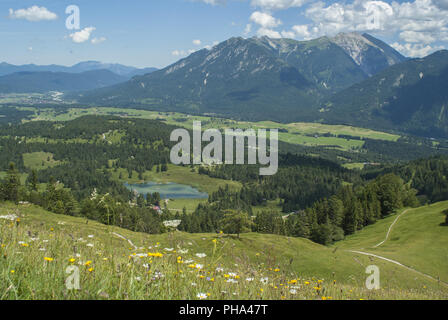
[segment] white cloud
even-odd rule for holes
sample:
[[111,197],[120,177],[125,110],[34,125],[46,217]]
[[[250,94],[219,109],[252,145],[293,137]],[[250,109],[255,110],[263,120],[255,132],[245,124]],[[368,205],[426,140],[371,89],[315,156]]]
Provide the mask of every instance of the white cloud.
[[183,50],[175,50],[170,53],[174,56],[178,57],[181,56],[185,56],[186,54],[187,53]]
[[91,42],[93,44],[98,44],[103,42],[107,40],[105,37],[101,37],[97,38],[96,37],[92,39]]
[[395,49],[403,54],[403,55],[414,58],[418,57],[422,57],[426,56],[435,51],[438,50],[444,49],[444,47],[442,46],[437,46],[433,47],[429,45],[418,44],[414,43],[409,43],[401,44],[396,42],[391,45],[394,49]]
[[251,25],[250,23],[246,25],[245,29],[243,34],[246,35],[250,34],[252,30],[252,23]]
[[448,11],[436,6],[431,0],[415,0],[412,2],[405,2],[401,3],[395,2],[389,3],[382,1],[375,1],[355,0],[350,3],[334,3],[328,6],[321,2],[314,3],[305,11],[305,15],[314,22],[309,26],[313,28],[313,36],[329,35],[347,31],[372,32],[379,32],[392,34],[396,33],[400,33],[402,38],[409,41],[412,36],[416,42],[425,37],[427,42],[433,42],[442,35],[448,34]]
[[92,32],[97,28],[94,27],[87,27],[77,32],[70,34],[69,36],[72,40],[73,42],[78,43],[82,43],[89,40],[90,37]]
[[192,44],[193,42],[193,44],[198,46],[201,45],[201,40],[193,40]]
[[254,11],[250,17],[250,21],[251,21],[259,25],[263,28],[273,28],[279,26],[282,22],[271,15],[267,13],[264,12]]
[[432,0],[432,1],[434,4],[435,5],[441,9],[446,10],[448,10],[448,0]]
[[195,0],[193,1],[202,2],[206,4],[214,5],[225,4],[226,2],[226,0]]
[[296,25],[292,27],[293,33],[294,33],[300,38],[304,39],[308,39],[311,37],[311,33],[309,29],[308,25]]
[[257,35],[260,36],[266,36],[270,38],[282,38],[281,34],[278,32],[274,30],[268,28],[264,28],[262,27],[257,31]]
[[251,0],[251,4],[256,7],[260,7],[264,9],[271,10],[283,10],[294,7],[302,7],[309,0]]
[[35,5],[26,9],[19,9],[14,11],[13,9],[9,9],[9,18],[14,19],[24,19],[28,21],[35,22],[46,20],[54,20],[58,18],[58,16],[44,7],[39,7]]
[[283,31],[280,33],[282,38],[295,38],[295,33],[291,31]]
[[30,52],[34,51],[33,50],[33,46],[32,48],[31,46],[26,49]]

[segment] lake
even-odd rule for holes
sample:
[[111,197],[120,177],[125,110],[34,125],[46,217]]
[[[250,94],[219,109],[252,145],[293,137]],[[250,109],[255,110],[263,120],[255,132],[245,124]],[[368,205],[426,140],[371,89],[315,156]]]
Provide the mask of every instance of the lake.
[[153,193],[158,192],[162,199],[178,199],[182,198],[197,199],[208,199],[208,194],[200,191],[188,185],[179,184],[175,183],[166,183],[164,184],[152,182],[147,182],[140,184],[129,184],[125,183],[124,186],[131,191],[134,190],[146,197],[146,193]]

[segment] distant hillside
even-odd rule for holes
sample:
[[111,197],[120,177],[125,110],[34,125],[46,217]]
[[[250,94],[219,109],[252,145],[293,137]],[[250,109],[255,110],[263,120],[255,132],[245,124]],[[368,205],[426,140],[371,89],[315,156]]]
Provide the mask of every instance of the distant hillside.
[[327,112],[322,114],[329,123],[343,123],[380,129],[393,129],[419,135],[431,137],[448,137],[448,51],[443,50],[421,59],[413,59],[391,67],[370,78],[343,91],[333,96],[326,105]]
[[146,74],[158,70],[155,68],[145,68],[141,69],[119,64],[103,63],[96,61],[88,61],[84,62],[81,62],[72,66],[50,65],[37,65],[33,64],[23,65],[13,65],[4,62],[0,64],[0,76],[6,75],[19,72],[55,72],[78,73],[97,70],[108,70],[116,74],[127,78],[128,79],[132,78],[133,76]]
[[210,50],[203,49],[161,70],[131,80],[123,84],[83,94],[80,98],[80,102],[106,105],[135,106],[198,113],[214,113],[251,120],[271,119],[285,122],[296,120],[315,120],[320,100],[330,95],[366,79],[373,73],[406,59],[391,48],[385,51],[386,44],[379,45],[361,35],[343,34],[334,39],[324,37],[309,41],[298,41],[290,39],[271,39],[267,37],[245,39],[241,38],[232,38],[217,45]]
[[78,73],[54,72],[20,72],[7,75],[0,77],[0,93],[44,93],[50,91],[57,91],[64,92],[88,90],[108,86],[126,81],[127,78],[116,74],[107,70],[97,70]]

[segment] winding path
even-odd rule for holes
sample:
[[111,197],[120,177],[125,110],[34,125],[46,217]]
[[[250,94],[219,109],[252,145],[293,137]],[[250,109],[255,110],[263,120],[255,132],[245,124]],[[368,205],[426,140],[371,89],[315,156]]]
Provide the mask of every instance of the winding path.
[[429,275],[407,266],[397,261],[384,257],[374,254],[360,251],[352,250],[346,250],[346,251],[359,254],[373,257],[398,265],[416,273],[417,273],[432,280],[440,283],[447,287],[448,287],[448,283],[445,282],[439,279],[437,279]]
[[[439,279],[437,279],[432,276],[419,271],[415,269],[405,265],[399,262],[385,257],[370,253],[361,251],[353,250],[345,250],[348,252],[364,255],[377,258],[397,265],[407,269],[420,275],[437,282],[442,284],[447,287],[448,287],[448,283],[445,282]],[[398,215],[390,226],[388,230],[384,240],[372,247],[376,248],[380,246],[385,243],[388,239],[393,227],[397,222],[401,216],[407,213],[407,212],[412,209],[407,209],[402,212],[402,213]]]
[[393,227],[400,217],[409,211],[411,209],[406,209],[399,215],[396,218],[390,226],[386,235],[385,239],[379,243],[372,247],[374,248],[378,247],[385,243],[387,240]]
[[135,248],[133,249],[137,249],[138,247],[129,239],[128,239],[121,235],[115,232],[112,232],[112,234],[126,241],[132,246]]

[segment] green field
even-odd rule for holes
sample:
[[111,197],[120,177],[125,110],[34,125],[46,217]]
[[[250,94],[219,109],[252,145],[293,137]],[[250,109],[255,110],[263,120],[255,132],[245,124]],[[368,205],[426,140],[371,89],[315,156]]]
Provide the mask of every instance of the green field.
[[40,170],[56,166],[62,164],[62,163],[63,162],[54,160],[53,155],[52,153],[40,152],[32,152],[34,153],[29,153],[23,154],[23,159],[25,167],[29,168],[30,169]]
[[399,218],[393,226],[386,241],[379,246],[375,247],[385,239],[388,229],[402,211],[365,228],[357,234],[347,237],[347,239],[339,243],[334,246],[341,249],[354,249],[386,257],[387,258],[399,261],[400,263],[448,283],[448,249],[447,245],[448,241],[448,226],[443,225],[445,216],[441,212],[448,207],[448,201],[446,201],[415,209],[410,209],[401,216]]
[[[246,129],[250,128],[257,129],[282,129],[288,132],[279,132],[279,140],[293,144],[308,146],[327,146],[331,148],[337,147],[343,150],[349,151],[358,149],[363,146],[364,141],[356,139],[336,137],[339,135],[345,135],[355,137],[391,141],[396,141],[401,137],[398,135],[366,129],[341,125],[328,125],[317,123],[297,123],[283,124],[269,121],[253,122],[241,121],[205,116],[195,116],[178,113],[141,110],[132,109],[99,107],[97,108],[72,108],[63,113],[50,109],[45,109],[35,110],[34,120],[61,121],[66,121],[86,115],[115,115],[123,117],[164,120],[168,124],[176,125],[181,127],[192,128],[193,121],[202,121],[202,129],[215,128],[235,128]],[[335,135],[330,137],[323,136],[321,135],[330,134]]]
[[[16,214],[20,219],[20,223],[0,218],[1,243],[0,276],[0,299],[197,299],[197,293],[206,293],[208,299],[448,299],[448,289],[429,279],[404,268],[382,260],[354,254],[342,249],[355,244],[350,239],[339,244],[339,249],[321,246],[306,239],[250,233],[241,235],[241,240],[231,236],[215,234],[189,234],[174,232],[158,235],[143,234],[104,225],[84,219],[53,214],[31,205],[14,205],[2,202],[0,209],[1,214]],[[366,266],[376,264],[381,269],[381,290],[365,290]],[[82,290],[67,291],[64,283],[67,276],[66,268],[73,265],[80,269],[80,282]],[[421,259],[421,266],[434,264],[432,260]],[[433,206],[437,209],[448,206],[447,202]],[[197,257],[195,253],[206,253],[204,258]],[[447,260],[441,260],[445,269]],[[422,252],[426,258],[433,257]]]

